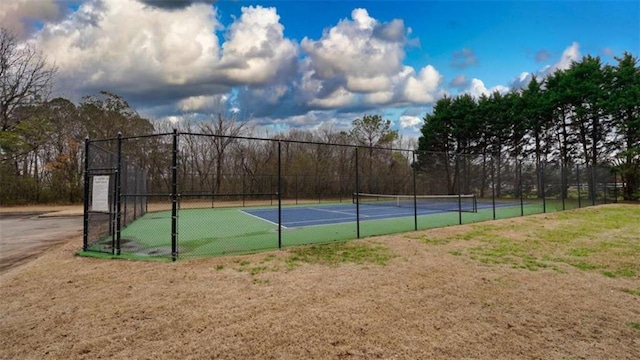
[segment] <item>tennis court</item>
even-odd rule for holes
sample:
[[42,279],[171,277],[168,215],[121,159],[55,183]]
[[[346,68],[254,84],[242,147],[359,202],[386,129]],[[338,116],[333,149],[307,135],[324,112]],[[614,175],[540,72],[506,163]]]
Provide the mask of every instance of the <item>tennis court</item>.
[[[276,206],[248,207],[231,207],[182,209],[178,211],[178,252],[185,256],[214,256],[235,253],[247,253],[290,246],[348,240],[360,237],[388,234],[437,227],[489,220],[494,217],[499,218],[518,216],[522,209],[519,202],[505,202],[479,201],[474,196],[460,197],[455,196],[442,200],[429,199],[425,201],[416,201],[416,210],[412,199],[381,196],[377,198],[361,198],[358,204],[350,202],[296,205]],[[171,211],[156,211],[147,213],[121,230],[124,257],[166,257],[171,251]],[[91,248],[96,251],[109,252],[110,239],[106,239]],[[539,213],[539,203],[524,203],[524,208]],[[280,213],[282,223],[281,232],[277,233]]]
[[279,212],[277,208],[252,209],[243,210],[246,214],[277,225],[281,219],[282,228],[292,228],[353,222],[358,221],[371,221],[385,219],[420,216],[459,211],[470,212],[477,212],[478,206],[491,209],[492,203],[485,203],[479,204],[473,195],[452,196],[420,196],[415,198],[409,195],[395,195],[361,194],[358,203],[347,203],[307,206],[285,207]]

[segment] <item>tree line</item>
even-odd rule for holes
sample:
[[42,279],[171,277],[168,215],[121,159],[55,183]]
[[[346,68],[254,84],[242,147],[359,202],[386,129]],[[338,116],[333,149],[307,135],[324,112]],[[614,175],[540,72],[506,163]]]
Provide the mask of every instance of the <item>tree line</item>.
[[623,197],[628,200],[640,198],[640,69],[637,58],[626,52],[614,65],[604,65],[599,57],[586,56],[565,70],[557,70],[545,79],[539,79],[534,76],[525,88],[504,94],[497,92],[477,98],[465,94],[454,97],[443,97],[435,103],[432,113],[425,115],[419,143],[419,150],[442,153],[445,158],[442,162],[450,165],[457,154],[467,154],[484,161],[495,160],[498,170],[509,159],[527,159],[535,164],[537,173],[541,173],[545,164],[554,163],[566,168],[579,163],[588,168],[606,165],[619,174],[623,185]]

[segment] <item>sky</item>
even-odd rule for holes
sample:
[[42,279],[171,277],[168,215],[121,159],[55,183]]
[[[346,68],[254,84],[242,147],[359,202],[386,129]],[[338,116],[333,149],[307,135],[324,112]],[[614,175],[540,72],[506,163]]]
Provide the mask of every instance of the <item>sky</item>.
[[612,63],[626,51],[640,57],[640,1],[343,1],[135,0],[3,0],[0,4],[0,25],[15,32],[22,43],[34,45],[58,69],[53,94],[76,101],[104,90],[121,95],[144,117],[175,122],[188,118],[204,118],[222,109],[243,121],[251,120],[272,133],[295,129],[348,128],[354,119],[367,115],[379,115],[392,122],[392,128],[409,137],[417,137],[425,115],[440,97],[468,93],[476,97],[496,91],[505,92],[525,86],[532,75],[543,78],[557,69],[564,69],[587,55],[599,56],[604,63]]

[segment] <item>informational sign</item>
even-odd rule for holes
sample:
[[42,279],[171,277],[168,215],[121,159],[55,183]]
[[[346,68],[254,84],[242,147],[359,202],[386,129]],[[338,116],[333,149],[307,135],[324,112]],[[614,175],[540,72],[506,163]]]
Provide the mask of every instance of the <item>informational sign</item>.
[[109,202],[108,198],[109,190],[109,185],[110,175],[102,175],[100,176],[95,176],[93,177],[91,205],[91,211],[98,212],[109,212]]

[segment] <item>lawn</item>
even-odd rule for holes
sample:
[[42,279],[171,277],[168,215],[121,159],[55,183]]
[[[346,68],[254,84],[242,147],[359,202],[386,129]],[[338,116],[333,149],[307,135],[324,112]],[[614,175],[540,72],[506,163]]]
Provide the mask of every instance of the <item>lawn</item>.
[[557,359],[603,358],[640,359],[640,206],[627,204],[617,204],[373,237],[363,240],[295,247],[246,255],[202,258],[171,263],[100,259],[75,256],[82,239],[76,238],[30,262],[0,274],[0,358],[56,358],[89,359],[104,357],[129,358],[319,359],[420,358],[441,359],[462,358],[497,359],[534,358]]

